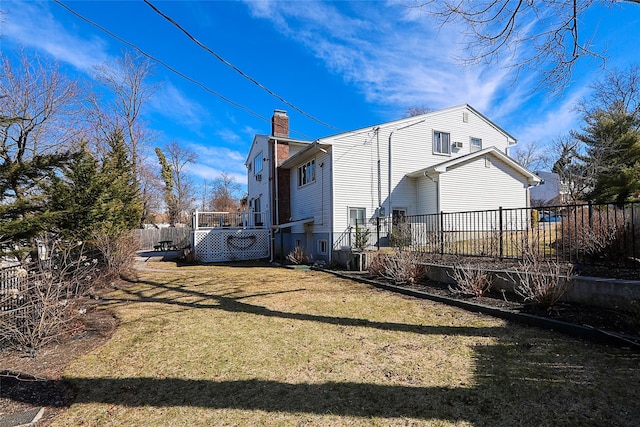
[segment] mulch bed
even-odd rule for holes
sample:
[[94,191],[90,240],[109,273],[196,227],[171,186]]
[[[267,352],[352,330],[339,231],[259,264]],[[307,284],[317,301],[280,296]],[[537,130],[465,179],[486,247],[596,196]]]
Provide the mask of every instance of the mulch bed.
[[43,348],[32,354],[8,349],[0,350],[0,358],[2,362],[0,369],[0,426],[4,417],[41,407],[45,408],[44,416],[38,423],[39,427],[49,424],[56,414],[71,404],[75,397],[75,392],[62,378],[65,367],[73,360],[97,347],[111,337],[118,323],[110,312],[103,310],[96,310],[95,306],[88,309],[86,314],[79,319],[78,325],[73,328],[73,336],[69,336]]
[[[452,292],[447,284],[428,280],[423,280],[415,284],[402,286],[428,293],[462,300],[483,305],[565,322],[597,329],[609,333],[615,334],[633,342],[640,344],[640,305],[635,312],[623,312],[611,309],[566,302],[558,302],[550,309],[544,309],[523,302],[521,298],[514,294],[498,292],[491,292],[481,297],[466,296]],[[625,266],[574,265],[567,263],[561,264],[563,271],[571,270],[574,275],[597,277],[604,277],[628,280],[640,280],[640,264]],[[429,263],[448,265],[457,265],[469,263],[492,270],[509,270],[513,271],[520,265],[518,260],[499,260],[487,258],[462,257],[447,255],[430,258]],[[386,281],[379,277],[365,275],[369,280]],[[363,273],[354,273],[361,278]]]

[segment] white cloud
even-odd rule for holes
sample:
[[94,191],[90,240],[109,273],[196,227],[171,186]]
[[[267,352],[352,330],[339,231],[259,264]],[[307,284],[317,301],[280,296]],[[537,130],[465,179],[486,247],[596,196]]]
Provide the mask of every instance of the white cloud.
[[150,107],[155,111],[167,117],[183,126],[189,127],[194,132],[198,130],[207,119],[209,114],[207,109],[198,103],[189,98],[171,83],[166,82],[155,94],[150,101]]
[[238,151],[218,145],[212,145],[190,144],[190,148],[196,152],[198,156],[198,163],[202,166],[203,170],[214,170],[220,172],[226,172],[231,174],[244,176],[243,181],[246,180],[246,170],[244,164],[246,155]]
[[107,53],[107,45],[105,41],[97,37],[75,34],[67,27],[56,21],[48,7],[49,3],[31,2],[3,2],[3,10],[7,15],[3,15],[2,34],[5,38],[18,45],[45,52],[61,62],[67,63],[79,70],[91,74],[94,66],[107,62],[111,56]]
[[584,97],[586,93],[589,89],[584,87],[575,91],[550,108],[544,106],[536,111],[531,110],[523,111],[522,126],[518,129],[514,129],[514,133],[520,142],[524,143],[531,142],[535,142],[544,145],[556,137],[566,135],[571,130],[580,128],[581,116],[576,110],[576,105],[579,100]]
[[440,28],[417,8],[409,8],[393,3],[376,3],[376,7],[370,7],[370,3],[333,3],[305,2],[302,8],[298,2],[247,2],[248,7],[255,17],[270,20],[275,28],[293,40],[304,45],[313,55],[321,59],[332,72],[342,75],[343,79],[359,88],[369,102],[392,106],[401,109],[415,105],[423,105],[433,108],[442,108],[467,102],[485,113],[491,108],[497,98],[504,97],[505,82],[511,79],[509,71],[497,65],[480,68],[462,68],[454,58],[460,55],[463,40],[459,29],[452,25]]

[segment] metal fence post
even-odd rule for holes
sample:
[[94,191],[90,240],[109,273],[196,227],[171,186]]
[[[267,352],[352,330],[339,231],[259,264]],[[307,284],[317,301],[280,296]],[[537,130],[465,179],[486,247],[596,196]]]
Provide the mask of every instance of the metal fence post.
[[440,254],[443,255],[444,253],[444,213],[442,210],[440,213]]
[[502,259],[504,255],[504,241],[503,236],[504,232],[503,227],[503,209],[500,205],[499,210],[499,255],[500,259]]

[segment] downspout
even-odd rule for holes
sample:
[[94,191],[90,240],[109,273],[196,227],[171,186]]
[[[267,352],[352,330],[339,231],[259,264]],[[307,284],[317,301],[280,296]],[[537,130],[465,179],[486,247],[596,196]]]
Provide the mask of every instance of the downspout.
[[[275,225],[273,224],[279,225],[279,198],[278,175],[277,170],[278,164],[277,143],[278,143],[277,139],[274,139],[273,149],[273,153],[272,172],[274,176],[274,183],[272,187],[272,190],[274,194],[274,210],[273,208],[275,218],[271,218],[271,225]],[[271,226],[271,256],[270,262],[274,262],[275,240],[274,230]],[[281,251],[282,253],[282,246]]]
[[388,211],[385,216],[392,216],[392,202],[391,198],[392,192],[392,137],[394,133],[395,133],[397,129],[395,129],[390,132],[388,139]]

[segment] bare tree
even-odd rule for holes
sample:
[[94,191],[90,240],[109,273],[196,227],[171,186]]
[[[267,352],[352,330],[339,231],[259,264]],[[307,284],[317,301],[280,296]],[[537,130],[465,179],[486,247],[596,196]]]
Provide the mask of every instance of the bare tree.
[[93,107],[90,116],[99,140],[106,140],[106,136],[110,135],[114,129],[122,129],[128,147],[134,175],[143,199],[143,211],[141,223],[147,215],[149,202],[147,195],[153,183],[143,180],[150,175],[142,170],[148,166],[144,155],[146,145],[153,137],[141,116],[144,105],[153,95],[157,91],[157,86],[146,83],[152,71],[151,63],[148,59],[126,51],[122,57],[113,64],[106,64],[96,67],[96,78],[108,91],[112,98],[108,101],[99,98],[96,90],[91,100]]
[[[464,27],[469,40],[466,56],[461,58],[461,62],[468,65],[480,63],[504,63],[509,60],[510,67],[520,72],[527,69],[542,72],[540,86],[546,86],[557,92],[561,92],[570,80],[574,64],[582,57],[599,58],[604,67],[606,59],[603,52],[595,51],[590,39],[586,38],[581,24],[581,16],[595,1],[558,0],[526,1],[522,0],[429,0],[419,5],[422,9],[437,17],[443,25],[459,21]],[[616,1],[600,1],[608,5]],[[639,4],[640,0],[628,0]],[[524,52],[529,49],[531,53]]]
[[520,144],[515,148],[511,157],[522,166],[530,170],[539,170],[547,163],[547,159],[543,150],[537,142],[530,141],[524,144]]
[[432,108],[424,106],[411,106],[407,108],[405,113],[405,117],[413,117],[428,113],[434,111]]
[[69,80],[59,73],[57,66],[43,62],[36,56],[27,57],[24,53],[15,65],[5,56],[1,57],[0,89],[0,249],[13,253],[26,261],[28,253],[36,259],[35,240],[42,232],[51,229],[56,215],[48,209],[44,189],[51,175],[59,172],[69,158],[68,150],[76,136],[75,122],[79,108],[77,83]]
[[232,177],[225,172],[222,172],[222,174],[214,180],[212,192],[212,198],[210,202],[210,209],[219,212],[231,212],[239,210],[239,201],[235,194],[241,190],[240,184],[236,183]]
[[56,64],[44,62],[37,56],[22,54],[17,64],[13,64],[6,56],[1,56],[0,95],[0,118],[4,118],[0,124],[0,157],[4,161],[18,164],[31,159],[37,155],[52,154],[69,148],[78,136],[77,114],[80,110],[79,96],[80,90],[77,82],[68,79],[60,73]]
[[174,193],[176,198],[179,220],[185,220],[188,216],[193,207],[195,199],[195,189],[192,181],[187,173],[187,167],[196,161],[197,155],[194,151],[188,148],[182,146],[175,140],[167,144],[164,148],[168,158],[168,162],[172,169],[174,185]]

